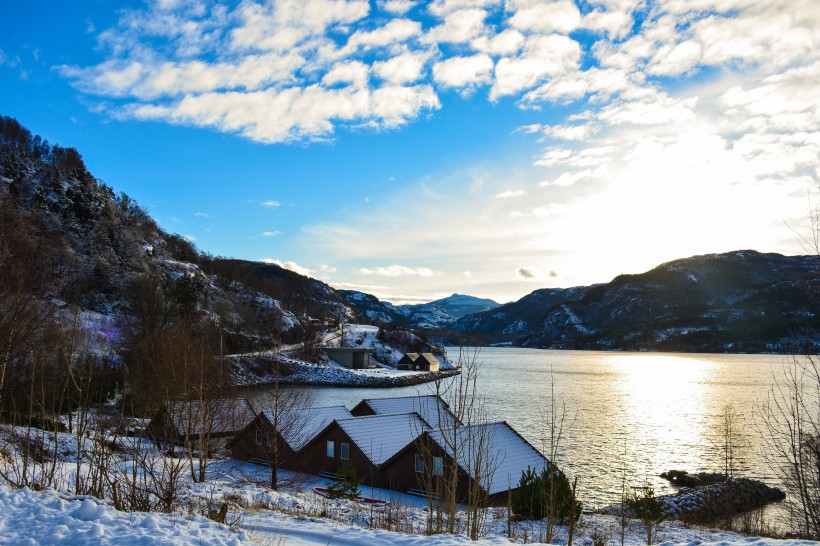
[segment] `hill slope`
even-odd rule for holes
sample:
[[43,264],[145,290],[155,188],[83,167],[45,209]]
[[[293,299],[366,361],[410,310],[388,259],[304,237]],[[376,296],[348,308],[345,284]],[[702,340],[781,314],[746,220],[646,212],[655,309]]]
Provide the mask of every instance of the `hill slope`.
[[807,345],[817,348],[820,344],[813,333],[820,331],[820,311],[817,300],[809,296],[820,281],[820,258],[813,256],[786,256],[748,251],[737,251],[729,253],[699,256],[669,262],[642,274],[618,276],[609,283],[586,287],[540,290],[495,310],[464,317],[449,326],[454,331],[493,337],[502,334],[524,346],[550,348],[686,351],[701,352],[795,352]]

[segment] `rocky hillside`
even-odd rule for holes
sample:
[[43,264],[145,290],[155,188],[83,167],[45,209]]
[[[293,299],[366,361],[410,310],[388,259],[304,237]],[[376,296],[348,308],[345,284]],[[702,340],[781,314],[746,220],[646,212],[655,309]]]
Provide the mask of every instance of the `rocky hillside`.
[[813,256],[786,256],[747,251],[729,253],[699,256],[669,262],[643,274],[619,276],[609,283],[580,288],[540,290],[495,310],[464,317],[450,326],[452,330],[471,333],[497,340],[500,334],[523,346],[547,348],[686,351],[699,352],[800,352],[805,346],[820,347],[816,332],[820,332],[820,310],[817,299],[811,297],[820,283],[820,259]]
[[[314,334],[318,323],[352,319],[356,314],[335,291],[325,284],[270,264],[218,258],[202,254],[182,237],[164,232],[143,208],[125,194],[116,194],[89,172],[78,150],[54,145],[28,131],[14,119],[0,116],[0,264],[5,274],[0,287],[0,311],[14,305],[14,291],[24,291],[40,301],[54,301],[63,315],[84,316],[84,324],[92,329],[101,324],[121,338],[147,321],[166,321],[185,315],[188,324],[198,317],[218,326],[225,353],[267,348],[275,341],[293,342]],[[88,332],[93,339],[105,332]]]

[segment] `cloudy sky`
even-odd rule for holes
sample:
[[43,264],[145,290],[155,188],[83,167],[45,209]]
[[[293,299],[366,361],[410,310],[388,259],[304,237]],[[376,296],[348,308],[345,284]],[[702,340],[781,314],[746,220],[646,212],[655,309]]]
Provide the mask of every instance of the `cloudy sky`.
[[245,0],[51,1],[4,2],[0,33],[0,110],[55,143],[79,148],[94,175],[140,201],[165,229],[189,237],[202,250],[217,255],[272,261],[340,287],[359,289],[397,303],[427,301],[458,292],[509,302],[539,288],[606,282],[619,273],[642,272],[671,259],[742,248],[795,254],[806,213],[820,201],[820,4],[815,0],[556,0]]

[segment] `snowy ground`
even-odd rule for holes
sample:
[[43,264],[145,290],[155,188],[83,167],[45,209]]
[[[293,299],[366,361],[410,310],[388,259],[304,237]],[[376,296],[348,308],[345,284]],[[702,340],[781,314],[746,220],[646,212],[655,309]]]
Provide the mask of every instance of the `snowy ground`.
[[[538,536],[538,524],[529,522],[515,523],[510,540],[504,509],[490,510],[484,538],[473,543],[464,534],[425,536],[427,511],[422,498],[362,486],[362,496],[391,501],[388,507],[378,508],[345,500],[330,500],[313,493],[313,487],[327,485],[324,479],[280,470],[280,491],[273,491],[267,485],[270,477],[268,468],[232,459],[214,460],[209,464],[206,482],[193,483],[188,473],[181,482],[179,507],[174,514],[117,512],[108,500],[73,495],[72,486],[77,470],[77,436],[61,432],[55,444],[53,436],[44,435],[45,445],[54,445],[59,460],[54,485],[59,488],[37,492],[26,488],[13,490],[0,479],[0,545],[76,544],[229,545],[259,544],[263,546],[298,545],[426,545],[443,546],[473,544],[480,546],[518,544]],[[761,546],[791,546],[801,544],[818,544],[809,541],[779,540],[742,536],[735,533],[665,522],[656,533],[657,543],[666,545]],[[590,546],[596,537],[605,539],[605,544],[620,545],[620,527],[616,516],[584,514],[573,543]],[[26,429],[0,428],[0,470],[7,474],[20,462],[9,439],[9,432],[20,434]],[[646,544],[642,528],[637,522],[629,522],[624,544],[631,545]],[[227,525],[217,523],[202,516],[224,504],[228,504]],[[149,441],[139,448],[150,457],[165,457]],[[561,529],[553,543],[566,544],[566,531]],[[125,455],[120,455],[121,465],[129,465]],[[88,450],[93,439],[84,439],[83,443]],[[80,472],[88,472],[87,463]]]

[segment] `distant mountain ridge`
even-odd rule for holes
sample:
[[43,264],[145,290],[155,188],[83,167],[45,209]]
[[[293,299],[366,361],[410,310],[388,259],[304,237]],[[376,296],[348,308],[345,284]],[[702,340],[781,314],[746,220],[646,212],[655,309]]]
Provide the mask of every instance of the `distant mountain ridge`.
[[665,263],[645,273],[619,276],[608,283],[568,289],[543,289],[494,310],[466,316],[449,325],[452,331],[472,334],[493,341],[506,340],[527,347],[606,350],[651,350],[693,352],[796,352],[820,349],[820,308],[816,297],[820,279],[820,259],[816,256],[786,256],[745,250],[725,253],[696,256]]
[[426,330],[437,330],[464,316],[497,308],[500,304],[490,299],[479,298],[467,295],[456,294],[424,304],[413,304],[395,305],[389,302],[383,302],[374,296],[359,291],[339,290],[340,295],[370,321],[393,325],[409,326],[414,328]]
[[486,310],[449,319],[444,315],[429,321],[424,314],[402,314],[401,308],[362,293],[342,293],[344,297],[366,316],[390,323],[403,319],[428,333],[453,342],[472,339],[474,343],[505,343],[527,347],[599,350],[639,350],[694,352],[772,352],[789,353],[820,349],[820,308],[817,290],[820,285],[820,258],[816,256],[792,256],[745,250],[698,256],[671,261],[642,274],[620,275],[608,283],[577,287],[539,289],[518,300]]

